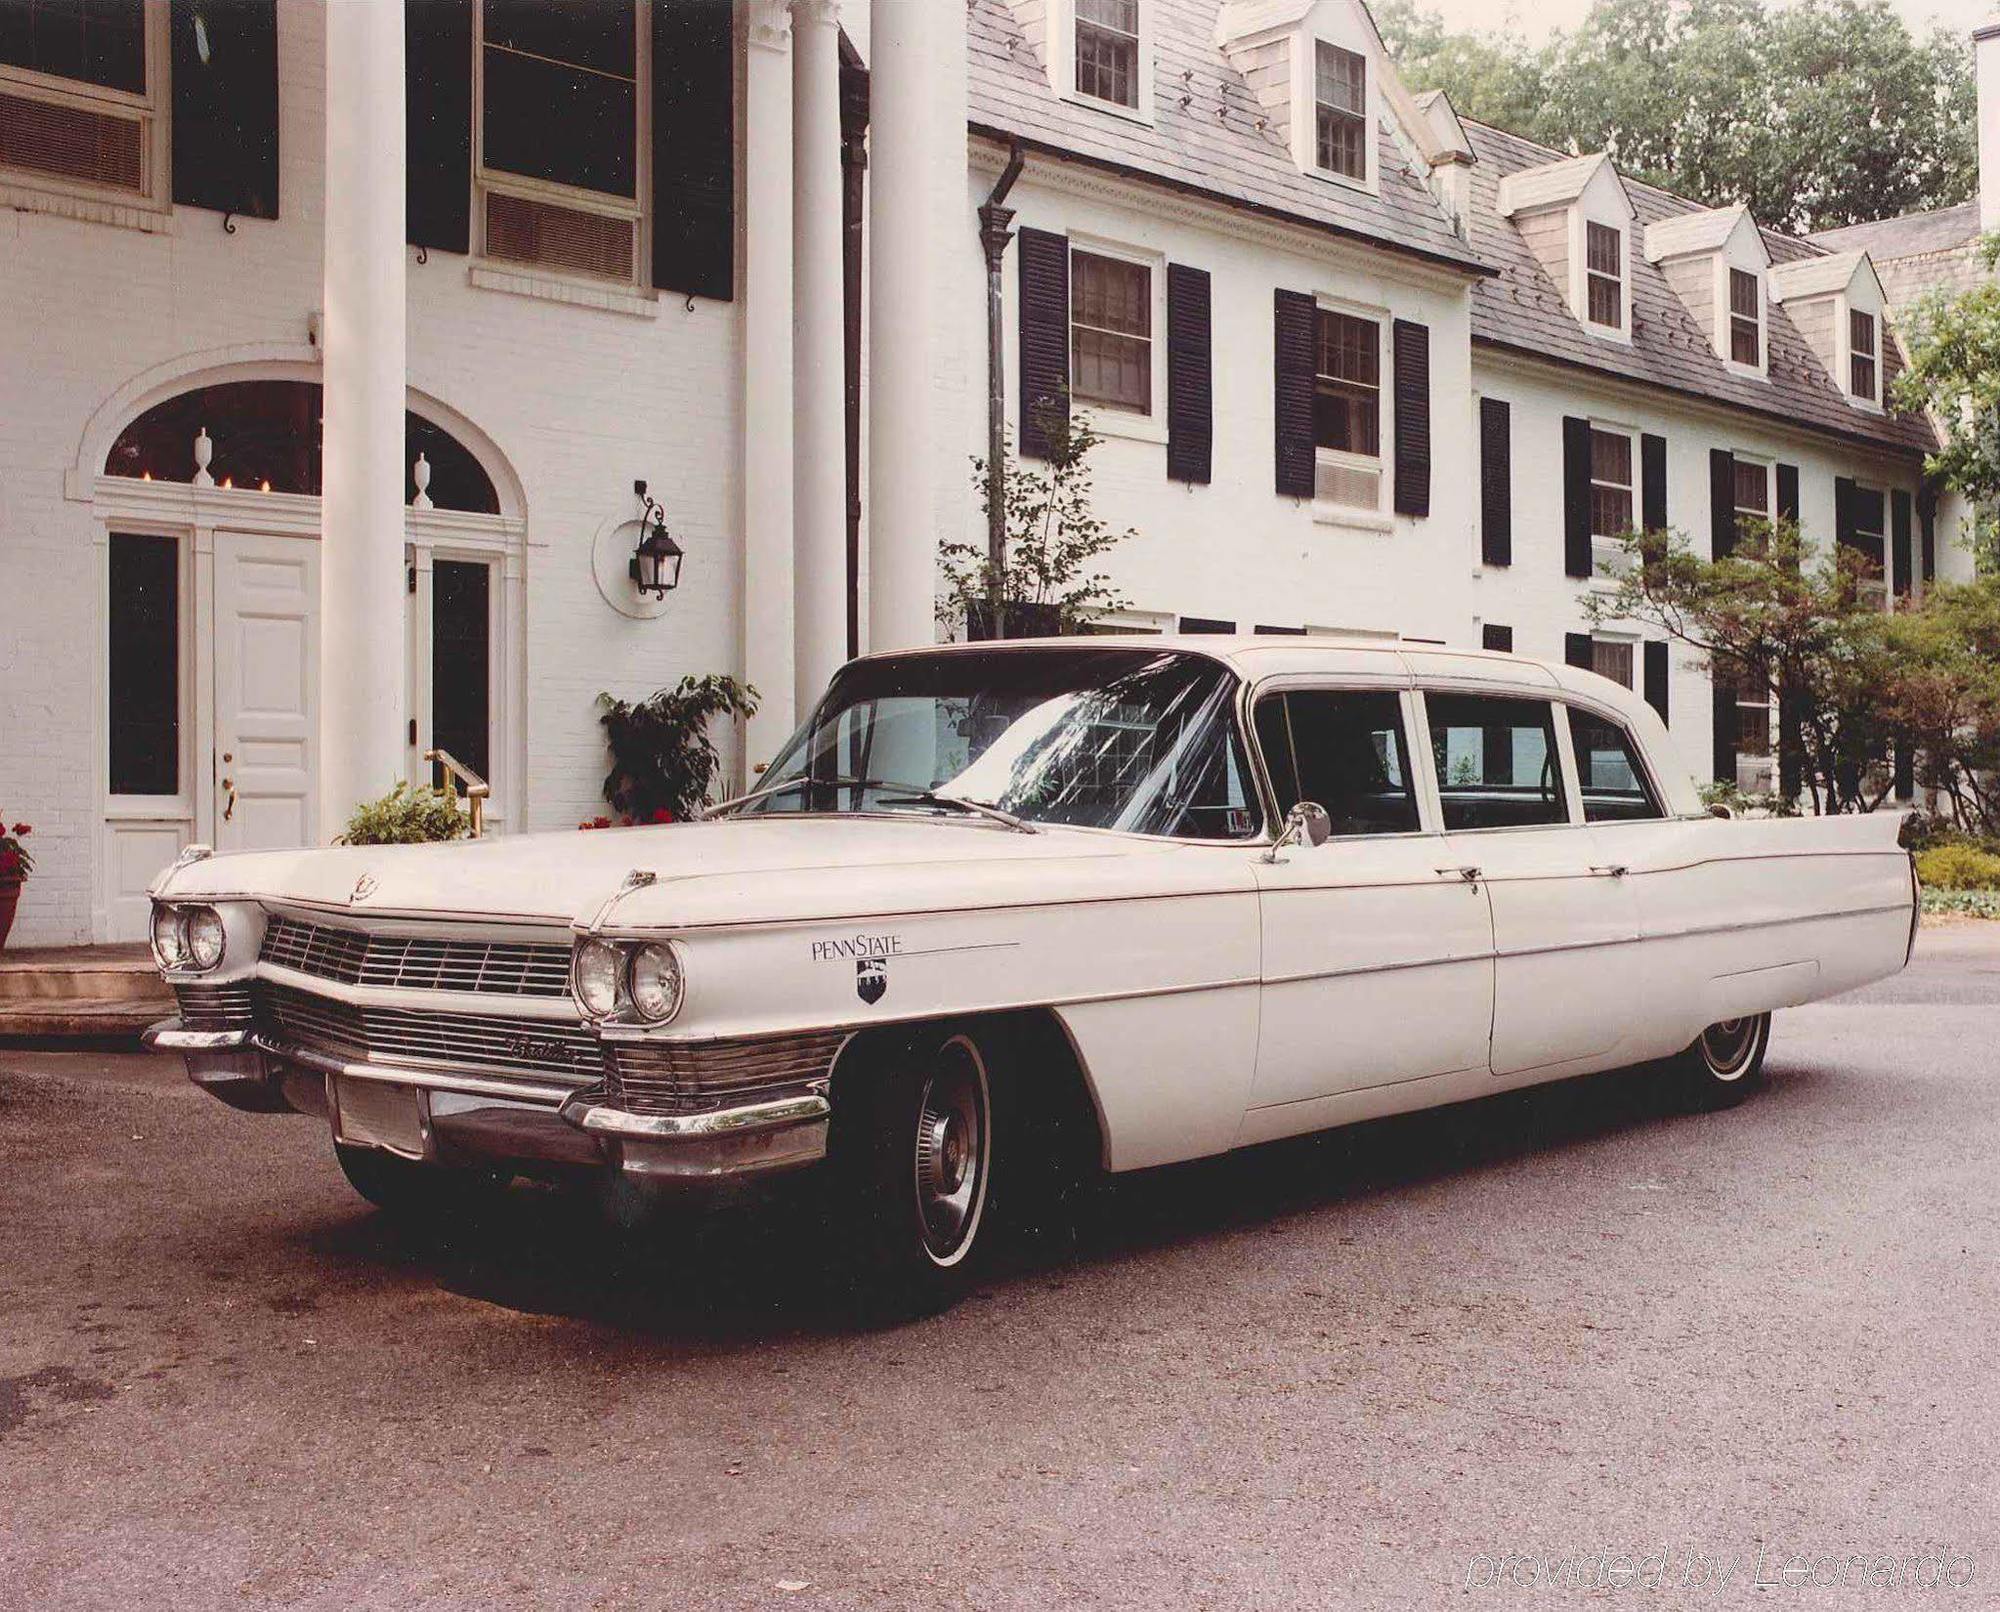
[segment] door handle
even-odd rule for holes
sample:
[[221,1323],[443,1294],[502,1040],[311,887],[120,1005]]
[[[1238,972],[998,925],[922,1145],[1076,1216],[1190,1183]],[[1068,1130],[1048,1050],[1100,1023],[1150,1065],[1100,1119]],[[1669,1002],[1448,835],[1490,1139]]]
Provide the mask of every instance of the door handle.
[[1589,870],[1593,876],[1620,878],[1626,876],[1629,870],[1625,864],[1592,865]]
[[1439,867],[1433,870],[1442,877],[1455,877],[1470,885],[1476,885],[1482,877],[1482,869],[1474,865],[1451,866]]
[[226,777],[221,780],[221,787],[227,791],[227,799],[222,819],[225,822],[231,821],[237,800],[237,792],[230,778]]

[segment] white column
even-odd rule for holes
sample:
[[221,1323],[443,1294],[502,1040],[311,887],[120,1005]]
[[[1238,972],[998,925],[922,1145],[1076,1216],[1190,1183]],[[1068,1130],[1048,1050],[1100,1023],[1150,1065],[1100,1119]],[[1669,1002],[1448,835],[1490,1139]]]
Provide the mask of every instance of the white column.
[[797,711],[808,711],[846,655],[845,452],[844,319],[837,0],[793,0],[794,411],[794,575]]
[[869,648],[877,650],[931,643],[935,638],[936,553],[940,536],[971,536],[968,457],[978,451],[965,411],[964,307],[975,313],[983,288],[966,168],[964,10],[957,4],[873,0],[870,18],[868,480]]
[[405,701],[404,527],[405,273],[404,0],[326,6],[326,152],[324,258],[324,424],[320,622],[320,833],[330,838],[341,830],[356,803],[388,790],[403,773]]
[[1984,231],[2000,230],[2000,15],[1993,16],[1973,31],[1977,95],[1977,161],[1980,228]]
[[744,660],[746,680],[760,692],[760,711],[746,727],[749,767],[768,762],[794,725],[795,685],[793,570],[793,198],[790,18],[784,0],[753,0],[749,8],[745,106],[744,474]]

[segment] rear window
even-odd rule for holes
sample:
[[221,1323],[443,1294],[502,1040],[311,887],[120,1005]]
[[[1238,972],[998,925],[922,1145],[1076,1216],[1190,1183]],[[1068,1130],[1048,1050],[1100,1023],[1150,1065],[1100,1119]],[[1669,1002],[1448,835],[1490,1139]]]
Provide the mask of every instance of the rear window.
[[1553,706],[1547,700],[1429,692],[1425,697],[1444,824],[1447,831],[1547,825],[1569,822],[1555,737]]
[[1600,822],[1657,819],[1665,814],[1629,732],[1618,721],[1574,707],[1569,709],[1569,720],[1586,822]]

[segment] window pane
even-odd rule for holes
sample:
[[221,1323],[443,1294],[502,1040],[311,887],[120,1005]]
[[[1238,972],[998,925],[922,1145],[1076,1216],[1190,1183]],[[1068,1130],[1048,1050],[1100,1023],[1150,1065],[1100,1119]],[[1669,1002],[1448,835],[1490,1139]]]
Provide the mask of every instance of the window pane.
[[1073,329],[1072,360],[1072,394],[1077,400],[1109,404],[1143,413],[1151,413],[1150,344],[1143,340],[1118,336],[1077,326]]
[[1318,385],[1315,397],[1315,434],[1317,447],[1373,457],[1379,454],[1379,394],[1375,391],[1322,380]]
[[629,0],[585,0],[581,3],[552,4],[550,0],[484,0],[483,21],[486,44],[629,80],[635,75],[636,48],[635,11]]
[[1592,669],[1596,674],[1607,678],[1629,689],[1633,686],[1634,660],[1633,644],[1623,640],[1592,639]]
[[1151,412],[1150,270],[1145,266],[1081,252],[1072,253],[1072,394],[1078,399]]
[[145,91],[143,0],[0,0],[0,63],[135,94]]
[[1632,497],[1629,489],[1609,488],[1594,485],[1591,495],[1591,532],[1594,537],[1621,537],[1633,530]]
[[1335,835],[1417,832],[1419,825],[1399,698],[1394,693],[1307,691],[1267,698],[1256,706],[1256,725],[1281,811],[1301,801],[1313,801],[1328,810]]
[[1138,30],[1138,0],[1078,0],[1076,9],[1079,20],[1100,25],[1104,27],[1135,36]]
[[169,796],[179,794],[179,687],[178,543],[174,538],[112,533],[109,551],[109,785],[111,794]]
[[[489,712],[490,670],[490,568],[486,563],[438,560],[433,569],[432,743],[490,781]],[[434,781],[441,784],[446,780],[441,767],[435,769]]]
[[1366,60],[1359,54],[1323,41],[1316,41],[1316,99],[1319,104],[1357,114],[1365,114]]
[[1760,362],[1761,333],[1759,325],[1754,321],[1732,317],[1731,324],[1731,357],[1736,363],[1754,366]]
[[1758,277],[1750,272],[1738,269],[1730,269],[1730,309],[1733,314],[1743,316],[1755,321],[1761,316],[1761,302]]
[[1594,482],[1620,485],[1629,488],[1632,482],[1632,444],[1630,436],[1623,433],[1592,429],[1591,435],[1591,477]]
[[1610,719],[1572,708],[1569,716],[1586,822],[1654,819],[1664,815],[1638,759],[1638,751],[1623,727]]
[[1769,510],[1768,491],[1768,466],[1758,463],[1739,460],[1734,463],[1734,494],[1735,508],[1740,512],[1768,515]]
[[1875,353],[1875,322],[1872,315],[1859,311],[1850,311],[1850,348],[1853,353],[1871,355]]
[[1613,328],[1622,328],[1622,290],[1619,280],[1592,273],[1587,276],[1587,313],[1591,322]]
[[1568,822],[1554,736],[1552,707],[1544,701],[1436,693],[1426,695],[1437,776],[1447,829],[1477,829]]
[[1586,267],[1590,272],[1607,276],[1615,281],[1622,278],[1621,252],[1622,231],[1593,222],[1587,225]]
[[1852,355],[1851,360],[1850,389],[1854,396],[1866,399],[1874,399],[1876,390],[1876,364],[1874,358]]
[[1080,252],[1072,253],[1073,320],[1077,323],[1130,335],[1147,336],[1150,329],[1150,273],[1147,266]]
[[[1078,93],[1128,107],[1138,107],[1138,56],[1136,0],[1129,7],[1110,4],[1080,6],[1075,29],[1075,80]],[[1086,19],[1091,10],[1116,15],[1115,23],[1102,23]]]
[[1365,120],[1357,115],[1336,111],[1322,106],[1316,109],[1316,161],[1322,169],[1353,179],[1366,179]]
[[1854,527],[1857,534],[1872,536],[1879,553],[1881,535],[1883,531],[1884,493],[1878,489],[1857,488],[1852,495],[1851,506]]
[[1375,322],[1321,308],[1317,314],[1318,352],[1318,372],[1321,376],[1371,385],[1379,384],[1379,327]]
[[636,98],[633,6],[626,3],[550,6],[539,0],[485,0],[483,159],[487,168],[628,198],[635,196]]

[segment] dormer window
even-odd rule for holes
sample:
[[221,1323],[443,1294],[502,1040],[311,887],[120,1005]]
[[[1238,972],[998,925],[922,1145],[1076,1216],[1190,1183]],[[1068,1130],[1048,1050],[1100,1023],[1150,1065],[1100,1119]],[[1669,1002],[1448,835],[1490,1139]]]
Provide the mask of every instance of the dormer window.
[[1623,231],[1592,221],[1586,223],[1586,301],[1589,322],[1613,329],[1623,329]]
[[1877,321],[1872,313],[1856,309],[1849,312],[1849,391],[1856,400],[1876,402],[1878,367]]
[[1759,367],[1761,363],[1763,317],[1761,285],[1758,276],[1753,272],[1731,267],[1729,271],[1729,349],[1732,362],[1751,368]]
[[1139,0],[1075,0],[1074,57],[1074,83],[1077,94],[1137,111],[1140,105],[1140,75]]
[[1315,161],[1321,170],[1364,183],[1367,175],[1366,59],[1360,54],[1321,40],[1315,42]]

